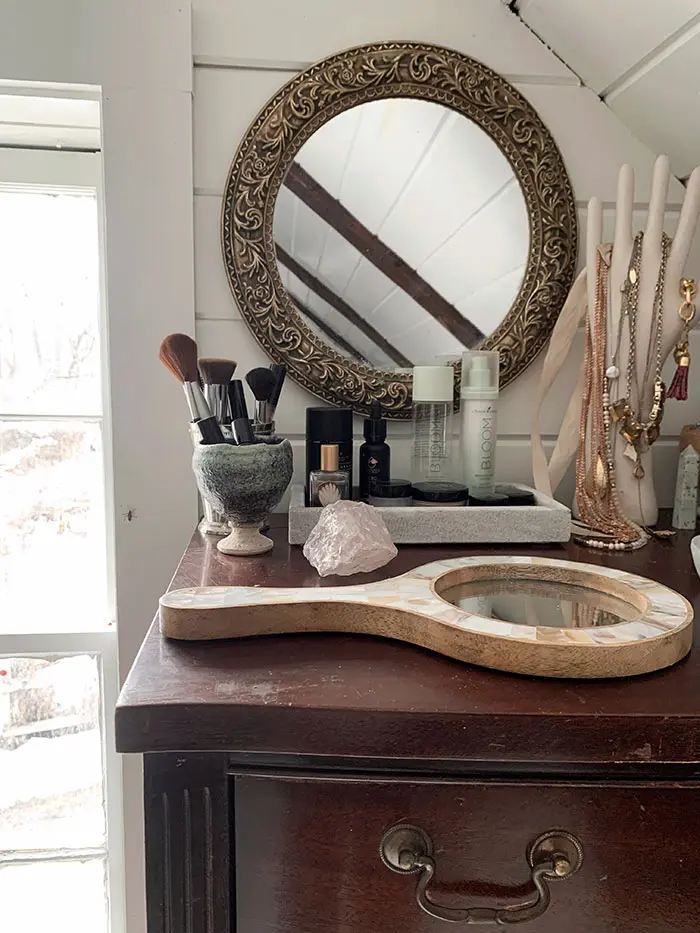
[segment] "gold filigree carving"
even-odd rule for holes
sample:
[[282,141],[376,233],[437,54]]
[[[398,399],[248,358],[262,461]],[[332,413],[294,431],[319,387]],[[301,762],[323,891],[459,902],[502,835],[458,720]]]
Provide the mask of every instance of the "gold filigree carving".
[[[231,165],[223,198],[221,231],[224,262],[232,292],[243,316],[259,343],[274,361],[285,364],[294,380],[325,400],[366,413],[371,399],[379,399],[390,418],[409,418],[411,407],[411,375],[377,369],[342,357],[311,330],[296,309],[282,283],[277,266],[273,238],[274,205],[284,177],[297,152],[320,126],[345,110],[365,102],[390,97],[418,98],[438,102],[459,112],[479,125],[497,144],[511,164],[525,198],[530,224],[530,249],[521,290],[503,321],[481,346],[501,351],[501,386],[505,386],[529,365],[545,344],[571,286],[575,270],[577,231],[575,202],[562,157],[552,137],[534,109],[519,92],[495,72],[480,63],[448,49],[416,43],[389,42],[355,48],[327,58],[295,77],[274,96],[249,128]],[[456,395],[458,399],[460,372],[457,368]]]

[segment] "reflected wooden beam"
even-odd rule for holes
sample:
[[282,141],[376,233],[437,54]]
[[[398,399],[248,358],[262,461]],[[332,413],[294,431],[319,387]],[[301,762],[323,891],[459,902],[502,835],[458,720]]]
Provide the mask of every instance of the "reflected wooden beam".
[[276,253],[279,262],[283,265],[304,284],[330,305],[371,340],[394,362],[401,368],[411,368],[413,364],[356,311],[289,255],[283,248],[276,244]]
[[309,307],[290,292],[290,296],[293,302],[301,313],[309,319],[320,330],[352,358],[365,364],[372,365],[370,361],[345,338],[339,334],[323,319],[314,312]]
[[367,228],[307,172],[296,162],[292,162],[283,183],[312,210],[321,217],[378,269],[410,296],[450,333],[467,348],[475,347],[485,336],[476,325],[466,318],[400,257]]

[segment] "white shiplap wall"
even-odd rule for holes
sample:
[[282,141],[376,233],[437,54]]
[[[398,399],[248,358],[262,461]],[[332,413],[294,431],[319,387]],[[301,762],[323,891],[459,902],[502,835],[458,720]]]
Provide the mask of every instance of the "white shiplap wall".
[[[232,300],[224,273],[219,244],[219,212],[226,174],[238,144],[252,119],[278,87],[311,62],[358,43],[391,39],[421,40],[449,46],[480,60],[512,81],[536,108],[559,144],[572,181],[584,232],[586,203],[595,194],[606,204],[606,228],[611,231],[619,165],[627,161],[635,167],[637,181],[638,223],[643,223],[655,154],[635,137],[609,108],[570,71],[500,0],[358,0],[343,15],[327,0],[258,0],[254,7],[237,0],[197,0],[193,3],[195,276],[197,335],[202,355],[233,356],[242,370],[269,362],[248,330]],[[531,477],[528,439],[532,400],[539,373],[539,361],[502,393],[499,427],[498,478],[505,480],[527,480]],[[664,429],[667,435],[656,445],[658,491],[662,506],[672,502],[678,433],[684,421],[698,417],[698,406],[669,403]],[[304,467],[303,442],[305,407],[318,403],[310,394],[288,381],[278,413],[279,428],[292,439],[296,449],[295,471],[300,480]],[[560,377],[545,404],[542,425],[550,446],[557,434],[563,410],[575,383],[576,369],[570,366]],[[394,476],[408,472],[409,425],[401,423],[390,425]],[[669,194],[668,228],[671,233],[683,195],[683,185],[673,180]],[[572,487],[570,480],[559,489],[561,498],[570,498]],[[694,268],[700,272],[700,253],[696,247]]]

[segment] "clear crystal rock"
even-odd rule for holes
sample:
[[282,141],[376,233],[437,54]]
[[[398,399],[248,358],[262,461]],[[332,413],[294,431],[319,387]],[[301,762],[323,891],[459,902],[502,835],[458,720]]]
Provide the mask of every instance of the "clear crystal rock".
[[364,503],[341,500],[323,508],[319,519],[303,548],[304,556],[322,577],[332,575],[349,575],[374,571],[391,561],[398,553],[380,513],[374,508]]

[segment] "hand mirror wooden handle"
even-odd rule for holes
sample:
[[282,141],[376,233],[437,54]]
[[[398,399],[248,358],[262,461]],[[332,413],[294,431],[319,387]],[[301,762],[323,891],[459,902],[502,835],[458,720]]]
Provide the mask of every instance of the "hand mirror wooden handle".
[[408,642],[458,660],[499,670],[539,676],[570,678],[620,677],[645,673],[671,665],[685,656],[691,648],[693,609],[683,597],[659,583],[612,568],[533,557],[474,557],[434,562],[397,577],[374,583],[314,588],[198,587],[171,591],[160,599],[161,634],[174,639],[203,640],[311,632],[337,632],[373,635]]

